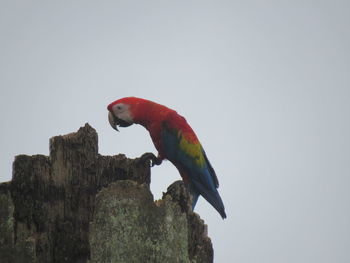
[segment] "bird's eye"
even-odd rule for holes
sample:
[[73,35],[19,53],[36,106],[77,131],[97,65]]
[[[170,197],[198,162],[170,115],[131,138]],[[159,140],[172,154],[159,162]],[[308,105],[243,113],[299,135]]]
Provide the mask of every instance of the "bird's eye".
[[123,108],[121,106],[117,106],[117,109],[120,110]]

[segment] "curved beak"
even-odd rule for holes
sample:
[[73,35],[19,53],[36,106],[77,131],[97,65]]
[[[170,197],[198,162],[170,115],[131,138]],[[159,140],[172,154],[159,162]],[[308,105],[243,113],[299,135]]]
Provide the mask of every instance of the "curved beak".
[[110,124],[112,128],[119,132],[118,128],[117,127],[118,124],[117,119],[113,114],[114,113],[109,112],[108,115],[108,119]]
[[127,127],[133,124],[134,123],[130,123],[126,121],[116,117],[112,112],[109,112],[108,117],[109,122],[112,128],[119,132],[119,131],[117,127],[118,126],[123,127]]

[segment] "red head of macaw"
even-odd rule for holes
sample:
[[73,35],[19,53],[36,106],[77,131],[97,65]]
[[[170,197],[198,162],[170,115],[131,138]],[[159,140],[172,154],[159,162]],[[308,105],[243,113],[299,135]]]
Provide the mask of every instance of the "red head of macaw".
[[222,218],[226,218],[224,206],[221,198],[217,190],[219,184],[216,174],[209,161],[203,148],[194,132],[187,122],[185,118],[179,115],[176,111],[154,102],[136,97],[127,97],[115,101],[108,105],[108,109],[109,113],[108,118],[111,125],[114,129],[118,130],[117,126],[123,127],[127,127],[135,123],[144,126],[149,132],[153,142],[158,152],[158,159],[154,156],[153,160],[155,164],[160,164],[163,159],[167,159],[173,163],[179,171],[184,182],[191,194],[192,198],[192,208],[194,208],[199,196],[202,195],[220,214]]

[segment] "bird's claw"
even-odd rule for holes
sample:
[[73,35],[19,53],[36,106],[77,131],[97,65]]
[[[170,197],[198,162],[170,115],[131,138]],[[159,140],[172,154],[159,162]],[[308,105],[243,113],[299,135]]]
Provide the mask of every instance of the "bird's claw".
[[149,153],[144,153],[139,159],[139,163],[145,163],[146,161],[150,161],[151,163],[150,167],[151,166],[152,167],[156,165],[160,165],[162,163],[162,159],[161,159],[157,157],[152,153],[148,152]]

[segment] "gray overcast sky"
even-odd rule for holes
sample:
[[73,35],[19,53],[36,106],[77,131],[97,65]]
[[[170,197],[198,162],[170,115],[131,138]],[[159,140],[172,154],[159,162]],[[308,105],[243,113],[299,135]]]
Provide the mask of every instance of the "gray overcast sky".
[[[48,154],[48,141],[50,137],[75,131],[87,121],[99,132],[99,153],[106,155],[124,153],[130,157],[136,157],[147,151],[155,151],[148,134],[141,126],[132,126],[117,133],[108,125],[106,105],[116,99],[130,95],[150,99],[174,108],[185,117],[197,133],[218,175],[220,183],[219,190],[226,206],[228,219],[224,221],[208,203],[200,199],[196,210],[206,222],[214,245],[216,262],[235,262],[246,263],[265,262],[350,263],[350,138],[350,29],[349,1],[113,1],[12,1],[1,0],[0,5],[0,111],[1,120],[0,139],[0,181],[11,180],[11,167],[14,156],[18,154]],[[152,169],[152,192],[158,199],[168,185],[179,177],[177,170],[168,162]]]

